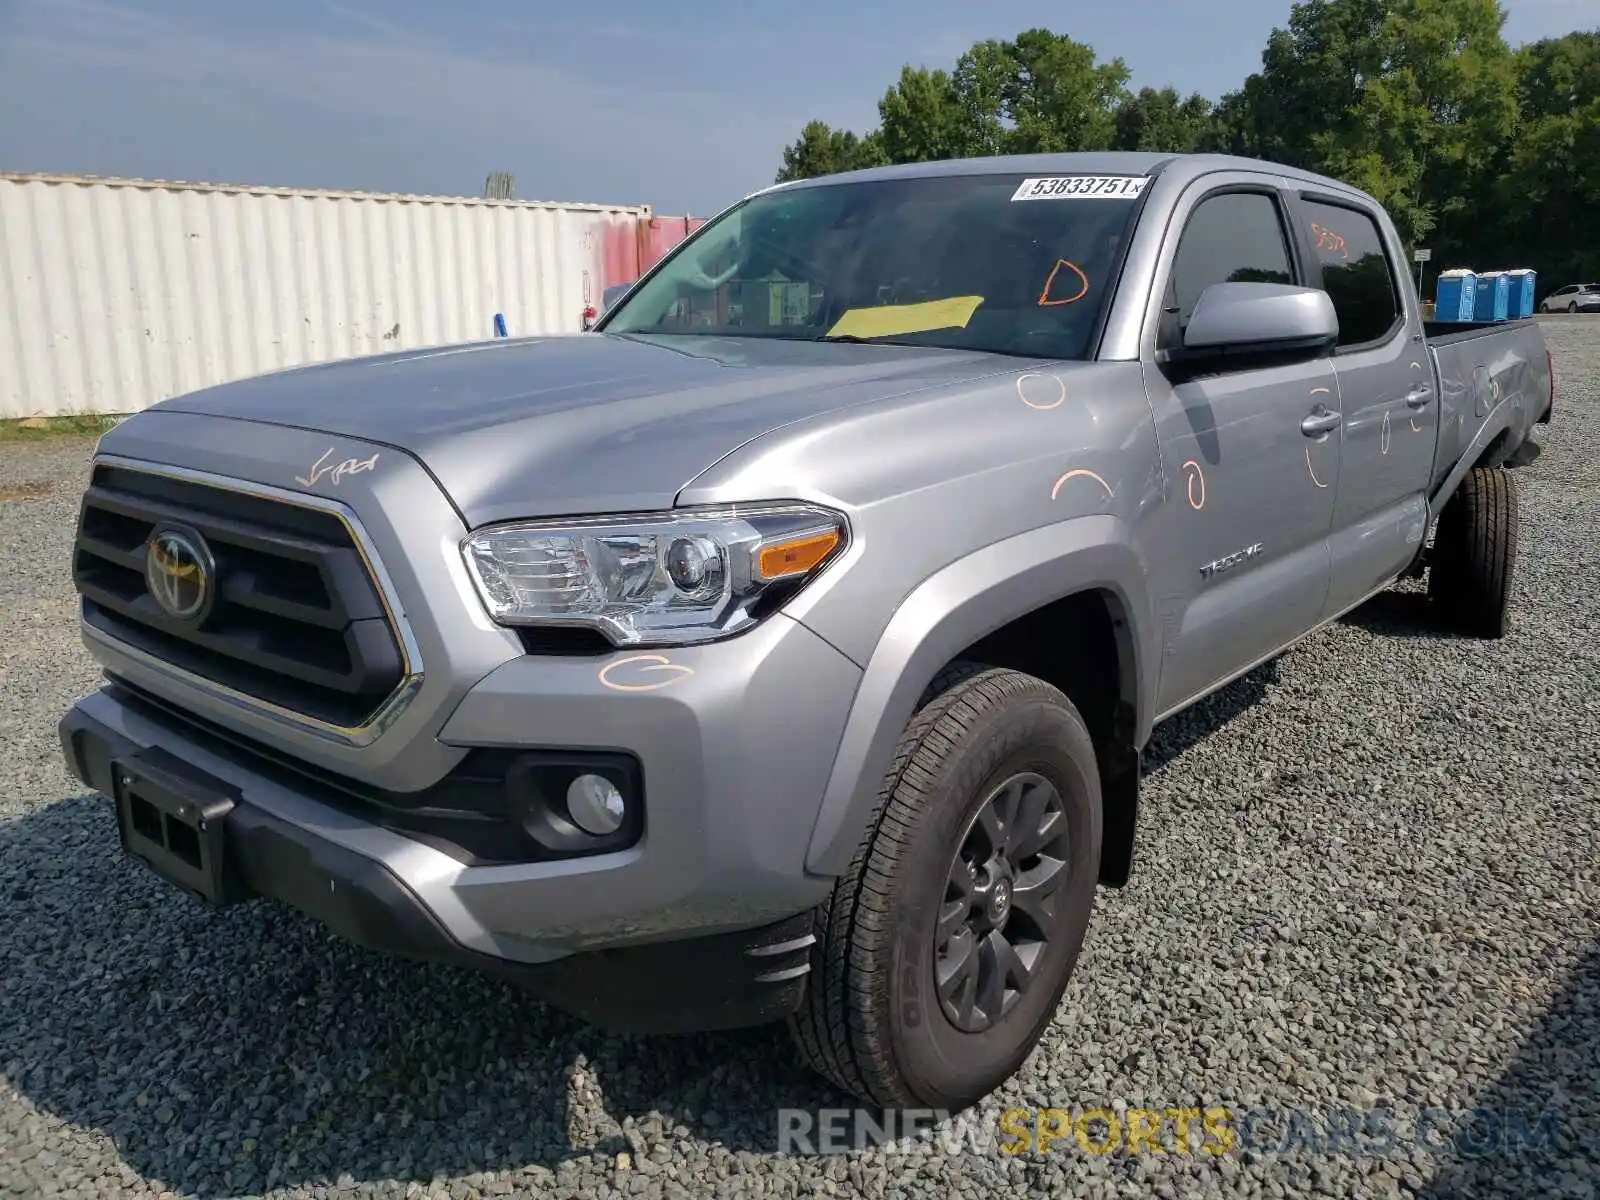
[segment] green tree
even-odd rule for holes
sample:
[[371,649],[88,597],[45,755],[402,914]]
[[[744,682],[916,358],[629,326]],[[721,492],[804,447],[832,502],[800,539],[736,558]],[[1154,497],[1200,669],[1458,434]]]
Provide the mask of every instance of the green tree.
[[1382,23],[1390,0],[1310,0],[1292,6],[1288,29],[1274,29],[1262,54],[1262,70],[1248,77],[1239,90],[1224,97],[1217,108],[1217,126],[1206,148],[1258,157],[1312,170],[1318,163],[1313,140],[1358,106],[1365,83],[1382,74]]
[[1198,149],[1207,152],[1260,157],[1267,160],[1293,166],[1301,165],[1292,149],[1283,142],[1281,124],[1267,94],[1268,84],[1261,74],[1253,74],[1247,78],[1239,90],[1227,94],[1213,107],[1211,125],[1201,134]]
[[1509,136],[1515,122],[1514,61],[1501,33],[1505,15],[1496,0],[1308,0],[1293,7],[1288,28],[1273,31],[1263,55],[1263,69],[1222,102],[1207,145],[1322,172],[1360,187],[1385,204],[1408,240],[1420,240],[1444,217],[1466,209],[1472,187]]
[[1093,48],[1044,29],[1030,29],[1010,41],[990,40],[974,44],[957,62],[953,71],[907,66],[879,102],[880,129],[852,144],[845,140],[854,136],[817,122],[808,123],[799,140],[785,150],[779,181],[859,166],[861,156],[901,163],[996,154],[1109,149],[1117,137],[1116,112],[1128,98],[1125,85],[1130,72],[1121,59],[1098,63]]
[[982,152],[973,139],[970,119],[964,110],[955,80],[947,71],[905,66],[896,84],[887,91],[879,103],[881,125],[879,134],[887,160],[894,164],[962,157]]
[[1407,116],[1404,131],[1411,154],[1418,160],[1418,179],[1411,211],[1426,223],[1437,222],[1442,236],[1476,206],[1476,195],[1516,125],[1516,60],[1502,34],[1505,14],[1497,0],[1409,0],[1391,16],[1385,30],[1395,48],[1392,88]]
[[1519,106],[1523,119],[1531,121],[1551,117],[1563,117],[1600,96],[1600,30],[1571,33],[1563,37],[1546,39],[1522,47],[1517,56]]
[[1016,61],[1007,51],[1007,43],[990,40],[975,44],[959,57],[952,78],[957,107],[962,116],[968,153],[978,157],[1007,153],[1007,138],[1011,123],[1007,110],[1007,99],[1017,67]]
[[879,165],[886,162],[879,136],[874,133],[862,138],[847,130],[835,130],[822,121],[812,121],[805,126],[800,137],[783,151],[782,165],[774,180],[779,183]]
[[1537,42],[1523,48],[1517,56],[1520,123],[1486,208],[1502,217],[1497,228],[1476,231],[1487,249],[1494,237],[1524,264],[1540,270],[1544,291],[1564,283],[1600,279],[1600,103],[1600,30]]
[[1213,105],[1198,93],[1181,100],[1175,89],[1168,87],[1159,90],[1147,87],[1123,101],[1115,111],[1112,148],[1120,150],[1186,153],[1196,150],[1212,126]]
[[988,54],[996,64],[1007,63],[1010,69],[1001,84],[1001,117],[1011,127],[1002,133],[1001,149],[1011,153],[1037,153],[1110,149],[1114,141],[1116,108],[1127,98],[1128,67],[1120,57],[1100,64],[1092,47],[1038,27],[1021,33],[1014,42],[978,44],[969,54]]

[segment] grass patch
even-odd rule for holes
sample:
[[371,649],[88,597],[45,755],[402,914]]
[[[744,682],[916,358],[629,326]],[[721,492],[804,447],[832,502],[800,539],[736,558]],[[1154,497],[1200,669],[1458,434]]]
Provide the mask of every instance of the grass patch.
[[98,437],[121,421],[121,417],[90,414],[82,415],[0,420],[0,444],[12,444],[63,438],[83,438]]

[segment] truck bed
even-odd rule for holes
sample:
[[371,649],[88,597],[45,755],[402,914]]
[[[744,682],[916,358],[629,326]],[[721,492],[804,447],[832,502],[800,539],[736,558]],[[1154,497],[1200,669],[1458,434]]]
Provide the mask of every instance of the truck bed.
[[1445,322],[1441,321],[1425,321],[1423,325],[1426,339],[1430,345],[1453,344],[1481,336],[1487,332],[1519,327],[1535,324],[1532,317],[1500,321]]
[[[1475,462],[1493,447],[1484,465],[1495,465],[1518,448],[1551,402],[1550,363],[1539,324],[1529,318],[1502,322],[1425,322],[1426,345],[1436,373],[1439,426],[1430,490],[1435,496],[1463,455]],[[1492,412],[1502,405],[1509,405],[1510,421],[1502,434],[1492,440],[1484,435]]]

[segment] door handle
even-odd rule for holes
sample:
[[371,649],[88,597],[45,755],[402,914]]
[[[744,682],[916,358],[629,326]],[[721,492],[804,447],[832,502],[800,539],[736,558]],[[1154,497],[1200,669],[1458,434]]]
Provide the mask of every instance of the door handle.
[[1427,385],[1420,385],[1406,394],[1405,401],[1408,407],[1415,409],[1423,408],[1430,402],[1432,395],[1431,387]]
[[1331,432],[1340,426],[1343,417],[1340,412],[1328,410],[1321,404],[1302,420],[1300,428],[1307,437],[1319,437]]

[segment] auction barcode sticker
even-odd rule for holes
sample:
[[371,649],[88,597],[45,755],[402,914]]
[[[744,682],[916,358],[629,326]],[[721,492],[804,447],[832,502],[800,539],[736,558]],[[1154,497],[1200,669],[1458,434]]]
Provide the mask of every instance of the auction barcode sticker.
[[1082,176],[1074,176],[1024,179],[1012,197],[1012,201],[1087,198],[1116,198],[1133,199],[1139,197],[1149,181],[1149,176]]

